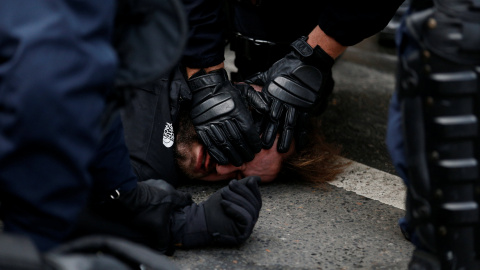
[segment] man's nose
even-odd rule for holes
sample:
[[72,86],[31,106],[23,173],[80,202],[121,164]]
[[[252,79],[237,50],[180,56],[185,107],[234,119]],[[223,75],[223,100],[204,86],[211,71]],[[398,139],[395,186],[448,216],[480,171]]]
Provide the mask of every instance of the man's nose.
[[237,167],[233,165],[230,164],[226,165],[221,165],[217,164],[216,169],[217,173],[221,175],[225,175],[230,174],[237,171],[241,171],[244,169],[245,165],[246,164],[243,164],[239,167]]

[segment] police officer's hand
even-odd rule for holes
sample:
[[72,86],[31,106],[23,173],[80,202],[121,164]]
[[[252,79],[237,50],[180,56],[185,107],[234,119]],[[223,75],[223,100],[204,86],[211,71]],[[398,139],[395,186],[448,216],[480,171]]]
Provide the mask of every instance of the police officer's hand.
[[220,164],[224,165],[229,163],[238,166],[253,159],[255,154],[261,150],[261,143],[259,134],[256,129],[250,112],[247,105],[252,105],[255,109],[264,113],[268,111],[268,105],[264,94],[256,92],[253,88],[247,88],[234,86],[228,79],[225,69],[218,69],[207,74],[202,70],[193,75],[188,81],[189,86],[192,93],[192,104],[191,117],[197,133],[207,149],[210,155]]
[[150,240],[150,245],[163,253],[170,254],[173,250],[173,244],[170,237],[170,217],[176,209],[182,208],[192,203],[191,195],[174,189],[170,184],[162,180],[154,180],[152,179],[138,183],[136,188],[130,191],[124,193],[120,191],[120,196],[113,201],[121,206],[124,211],[122,214],[130,218],[132,225],[145,234]]
[[186,207],[176,214],[175,220],[176,224],[173,230],[176,234],[175,238],[178,245],[186,248],[198,247],[211,244],[228,245],[235,245],[243,243],[250,236],[257,221],[262,204],[261,196],[259,191],[258,184],[261,179],[257,176],[253,176],[238,180],[232,180],[229,185],[221,189],[212,195],[205,201],[199,204],[193,204]]
[[327,104],[327,99],[333,88],[333,80],[331,74],[331,70],[334,60],[318,46],[314,49],[306,42],[306,38],[304,36],[292,43],[293,50],[282,59],[273,64],[271,68],[265,72],[255,74],[245,82],[261,85],[263,86],[262,92],[267,94],[271,99],[269,118],[263,130],[262,142],[264,147],[268,149],[272,147],[278,131],[281,135],[277,147],[278,151],[282,153],[287,152],[294,136],[297,141],[296,146],[301,147],[304,143],[305,137],[305,124],[312,115],[318,115],[323,112]]

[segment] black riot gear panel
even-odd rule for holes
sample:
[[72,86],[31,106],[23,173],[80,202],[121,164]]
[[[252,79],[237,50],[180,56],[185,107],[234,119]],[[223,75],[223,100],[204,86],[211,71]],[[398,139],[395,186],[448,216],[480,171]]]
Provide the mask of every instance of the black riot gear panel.
[[[409,265],[409,269],[480,269],[480,182],[479,169],[480,147],[479,121],[480,113],[480,0],[436,0],[432,1],[412,1],[411,13],[405,19],[405,29],[399,49],[400,54],[397,86],[401,100],[404,123],[405,152],[408,171],[409,184],[407,198],[407,212],[418,239],[417,248]],[[430,2],[430,8],[424,7]]]

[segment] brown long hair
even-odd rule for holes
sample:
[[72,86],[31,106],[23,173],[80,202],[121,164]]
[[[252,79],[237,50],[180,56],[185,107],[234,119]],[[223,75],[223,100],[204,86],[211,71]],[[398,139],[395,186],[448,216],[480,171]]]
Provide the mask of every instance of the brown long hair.
[[341,146],[327,142],[324,137],[320,132],[320,121],[316,120],[311,122],[311,130],[308,135],[308,141],[307,145],[284,160],[283,167],[280,173],[280,177],[285,177],[299,179],[317,184],[322,184],[331,181],[347,167],[350,164],[340,157],[341,150]]
[[[308,134],[307,144],[301,151],[295,150],[294,153],[284,160],[282,168],[277,178],[290,179],[298,179],[316,184],[322,184],[333,180],[336,176],[342,172],[349,163],[340,158],[341,146],[327,142],[321,132],[320,126],[321,122],[315,117],[309,125],[310,131]],[[179,143],[184,140],[187,143],[194,141],[200,142],[192,123],[187,110],[180,110],[178,125],[176,142]]]

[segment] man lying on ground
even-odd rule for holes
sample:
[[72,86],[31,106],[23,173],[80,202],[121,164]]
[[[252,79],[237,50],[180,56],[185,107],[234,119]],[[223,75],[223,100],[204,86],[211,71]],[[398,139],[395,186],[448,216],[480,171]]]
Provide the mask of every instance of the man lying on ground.
[[[171,218],[159,215],[164,228],[162,237],[152,238],[144,233],[145,229],[132,226],[131,221],[136,217],[130,209],[111,207],[110,203],[92,205],[82,217],[76,235],[81,235],[97,233],[115,235],[152,246],[171,247],[163,252],[169,254],[173,249],[172,244],[183,248],[200,247],[212,244],[233,245],[242,243],[249,237],[258,218],[262,203],[257,183],[274,181],[281,173],[289,179],[302,179],[318,182],[331,181],[344,167],[338,160],[338,149],[324,142],[316,127],[309,134],[313,139],[308,140],[312,144],[296,150],[294,142],[286,153],[279,153],[276,147],[261,150],[253,160],[237,167],[232,165],[220,165],[211,157],[199,139],[191,120],[190,92],[182,73],[177,69],[175,73],[148,86],[136,90],[132,105],[125,110],[122,116],[126,140],[132,164],[138,179],[154,185],[165,192],[158,205],[160,211],[173,212]],[[217,181],[239,179],[231,181],[228,186],[215,193],[207,200],[198,204],[192,202],[188,195],[174,189],[183,180]],[[253,96],[257,92],[246,85],[237,85],[238,90],[245,96]],[[261,125],[261,115],[254,111],[250,112],[256,120],[256,124]],[[226,228],[220,224],[229,224]]]
[[[171,74],[151,85],[135,90],[135,96],[131,106],[122,115],[126,140],[134,170],[140,180],[152,179],[163,179],[176,187],[183,180],[195,180],[216,181],[242,178],[248,176],[255,175],[260,176],[262,183],[272,181],[280,175],[288,175],[296,180],[302,179],[314,182],[326,182],[332,180],[344,168],[338,159],[339,149],[325,142],[320,134],[319,125],[315,123],[311,125],[309,144],[301,149],[295,149],[294,143],[286,153],[279,153],[276,147],[261,150],[252,161],[243,164],[237,167],[230,164],[220,165],[209,154],[206,146],[202,144],[193,126],[191,118],[191,93],[180,67]],[[250,102],[255,97],[253,88],[237,85],[237,89],[242,92],[246,102]],[[262,114],[251,111],[259,130],[262,121]]]

